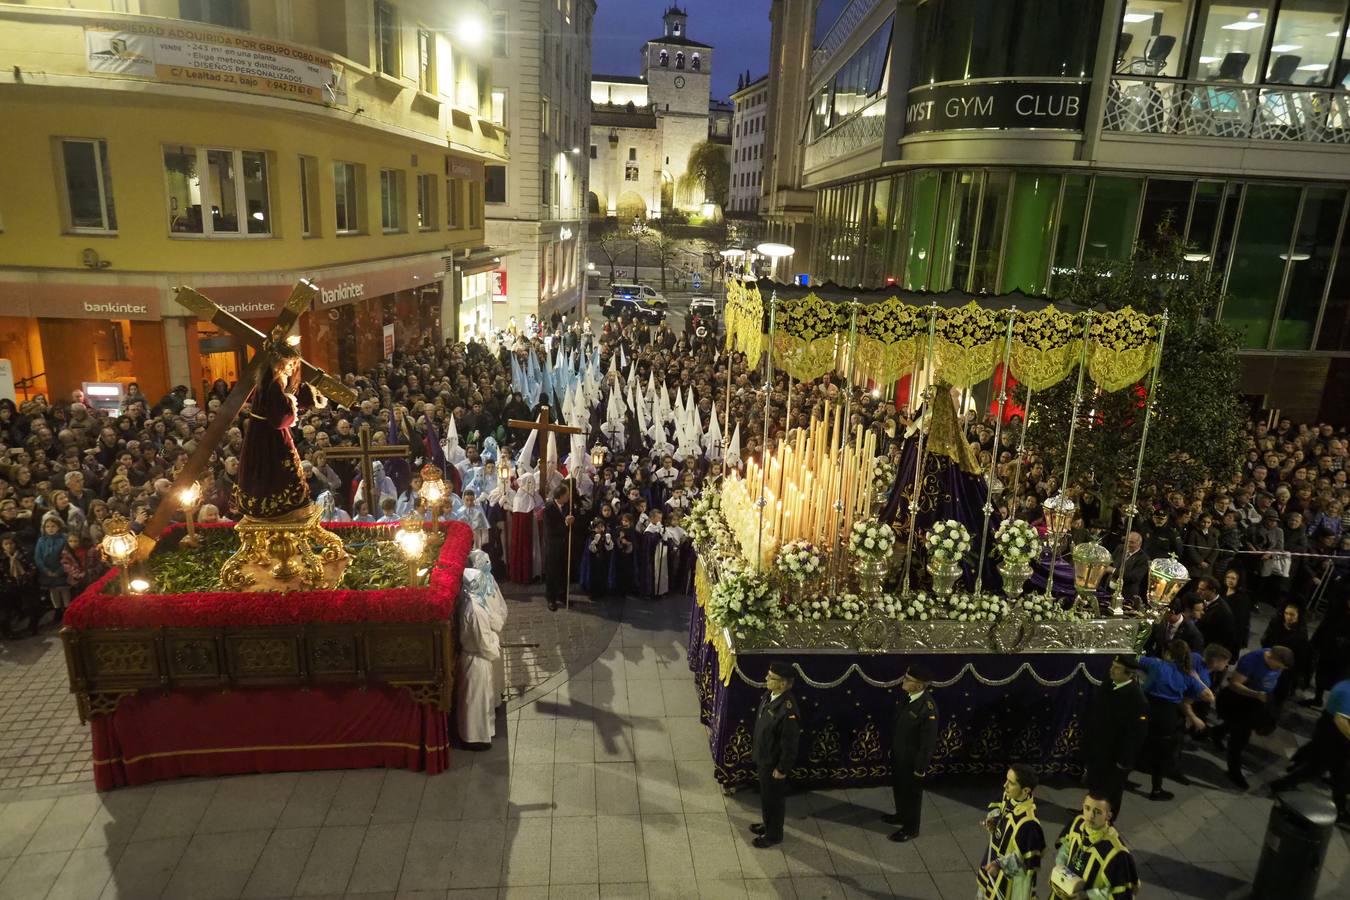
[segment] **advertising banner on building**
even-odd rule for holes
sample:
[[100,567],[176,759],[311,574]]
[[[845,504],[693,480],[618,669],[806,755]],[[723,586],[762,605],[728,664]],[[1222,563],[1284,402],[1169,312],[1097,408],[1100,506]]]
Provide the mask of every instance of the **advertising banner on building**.
[[1089,88],[1085,82],[1064,80],[1010,80],[959,82],[920,86],[910,90],[907,97],[904,130],[906,134],[967,129],[1047,129],[1079,131],[1083,129]]
[[392,359],[395,349],[395,325],[391,323],[383,325],[383,353],[386,360]]
[[94,24],[85,28],[87,67],[91,74],[127,76],[333,105],[347,104],[345,66],[335,58],[308,49],[247,34],[177,23],[123,22]]
[[507,287],[507,273],[505,269],[496,269],[488,273],[490,283],[492,302],[503,303],[508,302]]
[[16,391],[11,360],[0,358],[0,399],[6,399],[12,402],[16,402]]

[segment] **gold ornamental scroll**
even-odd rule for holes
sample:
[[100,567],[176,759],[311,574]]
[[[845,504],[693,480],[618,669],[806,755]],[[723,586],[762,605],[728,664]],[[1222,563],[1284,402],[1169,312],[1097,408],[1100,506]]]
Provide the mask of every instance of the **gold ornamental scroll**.
[[1120,310],[1095,315],[1090,330],[1087,358],[1088,372],[1099,387],[1109,392],[1129,387],[1142,379],[1152,366],[1159,333],[1159,318],[1139,312],[1128,306]]
[[800,381],[809,381],[835,369],[841,333],[847,329],[848,304],[831,302],[811,293],[796,300],[779,300],[776,309],[774,341],[774,366]]
[[973,301],[962,307],[942,310],[939,314],[934,337],[934,370],[937,378],[959,388],[967,388],[991,377],[998,363],[1003,343],[1006,314],[985,308]]
[[1083,331],[1080,315],[1063,312],[1049,306],[1037,311],[1020,313],[1014,322],[1010,366],[1011,373],[1017,381],[1036,391],[1047,389],[1062,380],[1072,372],[1080,357]]
[[753,369],[757,367],[765,345],[763,330],[763,302],[757,284],[734,279],[728,285],[727,307],[725,312],[727,347],[746,354],[748,368]]
[[921,352],[926,334],[927,318],[925,309],[908,304],[897,297],[892,297],[881,302],[859,306],[857,321],[857,379],[869,379],[878,384],[891,384],[912,371]]

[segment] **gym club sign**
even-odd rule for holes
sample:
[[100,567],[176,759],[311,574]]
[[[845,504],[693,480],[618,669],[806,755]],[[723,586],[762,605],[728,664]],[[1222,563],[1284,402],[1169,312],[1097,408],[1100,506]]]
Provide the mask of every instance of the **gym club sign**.
[[1084,125],[1088,88],[1086,82],[1064,81],[1043,82],[1025,81],[991,81],[987,82],[957,82],[919,87],[909,90],[905,115],[905,134],[971,129],[1048,129],[1081,131]]

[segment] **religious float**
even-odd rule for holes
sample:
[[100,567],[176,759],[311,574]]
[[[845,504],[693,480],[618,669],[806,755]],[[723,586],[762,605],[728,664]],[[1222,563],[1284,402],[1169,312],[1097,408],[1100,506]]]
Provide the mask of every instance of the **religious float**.
[[[115,567],[80,595],[67,611],[61,635],[79,715],[91,725],[95,784],[100,790],[176,777],[336,768],[397,767],[436,773],[448,767],[450,706],[455,665],[455,612],[472,535],[466,524],[437,521],[446,486],[434,466],[423,469],[423,493],[431,518],[414,513],[395,525],[326,522],[325,509],[310,500],[288,432],[298,405],[354,402],[355,392],[304,362],[285,336],[317,291],[302,281],[268,335],[256,331],[185,287],[178,301],[237,335],[258,352],[176,479],[173,492],[140,535],[118,516],[111,519],[101,548]],[[238,524],[193,525],[193,511],[200,498],[196,480],[225,431],[251,396],[236,498],[245,514]],[[408,446],[373,446],[365,434],[351,452],[360,462],[366,491],[372,489],[372,457],[408,454]],[[187,523],[165,527],[171,514],[182,509]]]
[[[781,441],[696,503],[688,528],[699,552],[688,651],[719,782],[728,790],[753,782],[752,722],[770,660],[784,660],[795,669],[804,730],[798,766],[789,777],[813,785],[853,786],[882,783],[889,777],[891,728],[902,674],[917,661],[931,669],[942,718],[931,774],[996,773],[1015,760],[1034,763],[1042,773],[1077,771],[1082,718],[1091,692],[1106,675],[1112,654],[1134,651],[1146,632],[1150,608],[1174,598],[1188,578],[1171,559],[1154,562],[1145,598],[1125,598],[1101,585],[1116,559],[1098,543],[1068,544],[1075,505],[1070,484],[1072,432],[1057,493],[1045,502],[1045,533],[1020,520],[999,521],[994,513],[995,462],[982,472],[960,430],[953,395],[991,377],[1000,365],[1034,393],[1076,373],[1075,413],[1087,390],[1115,391],[1143,383],[1148,417],[1167,321],[1126,309],[1115,312],[1069,309],[1031,298],[923,297],[924,306],[889,295],[883,299],[832,298],[781,285],[766,299],[755,282],[731,281],[726,309],[728,347],[746,353],[750,364],[805,380],[837,371],[847,383],[893,384],[908,375],[910,408],[921,411],[896,464],[877,454],[872,435],[850,425],[851,390]],[[1134,517],[1138,471],[1126,518]],[[1000,410],[1009,396],[995,385]]]

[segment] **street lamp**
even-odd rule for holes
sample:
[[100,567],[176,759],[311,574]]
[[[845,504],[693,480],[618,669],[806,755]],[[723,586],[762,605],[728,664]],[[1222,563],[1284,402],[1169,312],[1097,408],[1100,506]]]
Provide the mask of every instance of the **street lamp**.
[[634,215],[630,231],[634,239],[634,264],[633,279],[634,283],[640,283],[638,275],[638,254],[641,238],[645,236],[647,232],[647,228],[645,224],[638,215]]
[[770,259],[770,270],[773,274],[773,269],[779,259],[791,256],[795,253],[795,248],[787,244],[772,242],[766,242],[758,244],[755,251]]
[[187,534],[179,544],[189,547],[195,547],[199,545],[200,541],[195,531],[194,516],[196,508],[201,496],[200,484],[194,481],[191,485],[182,489],[179,493],[178,498],[185,515]]

